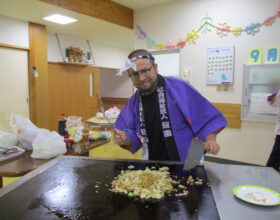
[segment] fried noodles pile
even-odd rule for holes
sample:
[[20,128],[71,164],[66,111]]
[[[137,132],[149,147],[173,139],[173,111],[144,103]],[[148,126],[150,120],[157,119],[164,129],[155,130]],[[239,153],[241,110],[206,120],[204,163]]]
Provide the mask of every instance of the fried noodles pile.
[[113,180],[111,184],[112,188],[111,191],[118,193],[123,193],[129,196],[138,196],[142,199],[158,199],[163,198],[165,194],[170,193],[174,191],[173,184],[177,183],[176,181],[171,179],[170,174],[167,167],[163,167],[158,170],[152,170],[148,168],[144,170],[131,170],[121,171],[120,175]]

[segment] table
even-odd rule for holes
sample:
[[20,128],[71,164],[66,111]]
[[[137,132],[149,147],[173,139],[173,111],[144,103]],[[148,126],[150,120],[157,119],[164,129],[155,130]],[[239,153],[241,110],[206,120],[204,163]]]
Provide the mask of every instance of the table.
[[[46,163],[52,159],[34,159],[31,157],[32,151],[28,151],[26,150],[24,154],[19,156],[19,157],[12,158],[5,161],[0,162],[0,189],[2,186],[2,177],[17,177],[22,176],[31,171]],[[90,150],[95,148],[108,142],[110,141],[108,140],[98,140],[90,142],[88,146],[85,146],[80,143],[78,143],[74,144],[74,150],[72,151],[68,151],[67,150],[66,155],[80,156],[88,156]]]
[[238,199],[233,195],[232,190],[235,187],[239,185],[258,185],[266,187],[275,190],[280,193],[280,177],[279,173],[272,168],[268,167],[252,166],[237,165],[215,164],[205,164],[205,168],[212,190],[219,214],[222,220],[224,219],[229,220],[280,220],[280,205],[267,207],[250,204],[242,201]]

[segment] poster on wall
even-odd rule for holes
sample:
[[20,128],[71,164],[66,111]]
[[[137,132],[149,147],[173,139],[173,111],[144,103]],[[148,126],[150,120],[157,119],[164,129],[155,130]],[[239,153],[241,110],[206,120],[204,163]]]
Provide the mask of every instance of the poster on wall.
[[207,51],[207,81],[206,79],[207,84],[233,84],[234,64],[234,47],[225,47],[223,48],[208,48]]

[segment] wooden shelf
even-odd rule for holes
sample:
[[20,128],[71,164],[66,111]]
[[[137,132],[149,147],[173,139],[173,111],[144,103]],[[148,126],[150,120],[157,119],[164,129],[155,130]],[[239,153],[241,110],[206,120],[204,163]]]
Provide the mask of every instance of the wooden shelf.
[[83,63],[69,62],[56,62],[59,64],[73,65],[85,66],[89,66],[90,64]]

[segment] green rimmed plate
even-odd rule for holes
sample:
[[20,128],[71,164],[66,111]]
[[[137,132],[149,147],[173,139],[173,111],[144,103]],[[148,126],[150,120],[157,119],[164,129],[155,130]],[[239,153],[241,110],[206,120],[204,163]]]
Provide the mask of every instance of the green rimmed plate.
[[276,191],[265,187],[254,185],[241,185],[234,188],[233,189],[233,194],[238,198],[249,203],[255,204],[257,205],[270,206],[279,205],[280,203],[280,194]]

